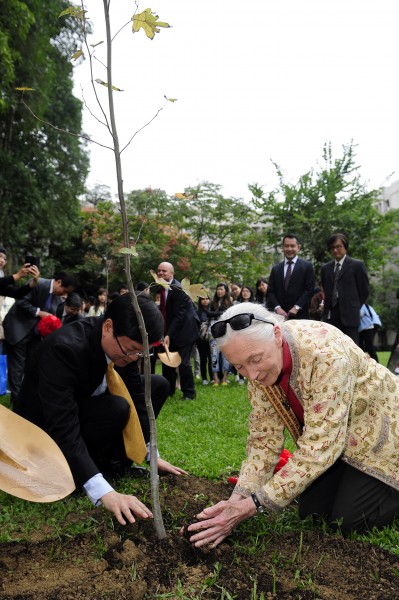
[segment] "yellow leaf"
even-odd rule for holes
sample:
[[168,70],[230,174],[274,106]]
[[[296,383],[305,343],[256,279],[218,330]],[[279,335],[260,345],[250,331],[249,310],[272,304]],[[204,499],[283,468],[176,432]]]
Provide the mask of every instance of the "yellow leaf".
[[71,60],[76,60],[82,56],[84,55],[83,50],[81,49],[77,51],[72,55]]
[[84,19],[87,11],[83,10],[79,7],[71,6],[65,10],[60,13],[58,17],[59,18],[63,16],[72,16],[79,19]]
[[175,193],[175,197],[178,199],[182,199],[182,200],[187,198],[187,194],[183,193]]
[[192,299],[190,300],[196,301],[198,297],[204,298],[208,297],[208,293],[203,284],[190,284],[190,280],[188,278],[184,278],[181,283],[183,291]]
[[133,33],[138,32],[142,27],[148,38],[153,39],[156,33],[160,31],[159,27],[168,28],[171,26],[167,23],[158,21],[159,17],[148,8],[142,12],[132,17],[132,23],[133,21],[132,29]]
[[124,254],[129,254],[136,257],[139,256],[135,247],[126,248],[128,247],[124,247],[119,250],[119,253]]
[[26,87],[16,87],[15,90],[18,91],[34,91],[34,88]]
[[177,101],[177,99],[175,98],[168,98],[165,94],[164,97],[168,102],[172,102],[173,103]]
[[162,286],[166,289],[170,290],[171,288],[170,284],[165,280],[163,278],[159,278],[155,272],[154,270],[150,270],[150,272],[156,283]]
[[[109,87],[108,83],[104,81],[99,78],[96,78],[95,81],[96,82],[101,85],[108,88]],[[112,90],[119,91],[125,91],[123,90],[112,85],[112,87],[111,85]]]

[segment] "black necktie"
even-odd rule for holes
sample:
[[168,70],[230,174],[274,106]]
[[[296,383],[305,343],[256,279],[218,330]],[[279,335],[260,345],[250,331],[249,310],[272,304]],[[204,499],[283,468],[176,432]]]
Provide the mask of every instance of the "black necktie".
[[333,286],[331,298],[331,307],[333,308],[335,307],[337,303],[338,297],[337,283],[340,271],[340,263],[336,263],[334,274]]
[[288,287],[288,286],[292,271],[292,261],[288,261],[287,264],[287,268],[284,280],[284,287],[286,291]]

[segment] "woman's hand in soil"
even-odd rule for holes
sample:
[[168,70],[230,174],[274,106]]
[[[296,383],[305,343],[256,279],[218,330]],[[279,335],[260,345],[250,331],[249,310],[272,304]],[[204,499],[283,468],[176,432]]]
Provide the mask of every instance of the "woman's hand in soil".
[[207,545],[212,548],[216,547],[224,538],[228,536],[239,523],[247,518],[257,513],[251,497],[238,500],[223,501],[211,507],[206,508],[196,517],[203,520],[192,524],[188,528],[188,532],[197,531],[199,532],[190,537],[190,541],[194,546],[199,547]]
[[126,520],[130,523],[134,523],[135,521],[133,514],[140,518],[146,519],[147,518],[152,518],[152,513],[137,497],[130,495],[122,494],[115,491],[112,491],[105,494],[101,497],[101,501],[105,508],[114,514],[117,519],[122,525],[126,525]]
[[177,475],[188,475],[188,472],[181,468],[173,465],[167,461],[159,457],[157,459],[158,470]]

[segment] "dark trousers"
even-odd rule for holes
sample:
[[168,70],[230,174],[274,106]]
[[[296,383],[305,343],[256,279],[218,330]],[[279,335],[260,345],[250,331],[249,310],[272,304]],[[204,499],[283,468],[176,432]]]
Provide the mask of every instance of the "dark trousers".
[[339,527],[342,533],[346,534],[353,530],[361,532],[374,527],[382,527],[391,523],[395,516],[399,516],[399,492],[387,485],[338,459],[335,463],[303,492],[299,499],[299,514],[302,519],[310,515],[316,515],[323,516],[331,525]]
[[[92,458],[99,468],[106,471],[109,464],[112,460],[123,461],[127,460],[124,448],[122,432],[128,420],[129,414],[129,405],[125,399],[121,397],[105,393],[85,399],[81,404],[79,410],[79,418],[81,425],[81,433]],[[169,393],[169,385],[165,378],[159,375],[151,375],[151,399],[156,419]],[[150,442],[150,426],[144,398],[139,402],[133,398],[134,403],[140,422],[145,442]]]
[[379,362],[378,359],[377,353],[374,347],[373,342],[374,337],[375,333],[375,328],[361,331],[359,336],[360,338],[360,345],[364,352],[368,353],[370,357]]
[[209,342],[200,338],[196,341],[200,359],[200,371],[202,380],[213,380],[211,350]]
[[349,337],[360,347],[358,327],[348,327],[344,325],[341,320],[338,303],[335,307],[330,310],[330,319],[327,320],[328,323],[334,326],[340,330]]
[[[169,349],[172,353],[176,351],[180,354],[181,359],[181,363],[179,367],[180,387],[184,397],[190,398],[194,398],[196,394],[193,374],[191,362],[191,354],[193,343],[176,349],[171,342]],[[176,388],[176,378],[177,376],[175,368],[162,364],[162,374],[168,381],[170,385],[170,395],[174,395]]]
[[7,361],[8,369],[8,386],[11,393],[11,404],[14,405],[22,383],[24,375],[25,364],[30,354],[37,346],[40,342],[41,338],[32,329],[24,338],[14,345],[6,344]]

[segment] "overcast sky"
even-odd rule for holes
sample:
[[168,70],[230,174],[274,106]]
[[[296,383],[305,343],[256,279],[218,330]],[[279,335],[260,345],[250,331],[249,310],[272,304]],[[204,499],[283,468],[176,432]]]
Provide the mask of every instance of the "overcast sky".
[[[167,105],[150,125],[138,134],[123,155],[124,191],[148,187],[161,188],[171,195],[205,180],[222,185],[224,195],[249,199],[248,184],[256,182],[270,190],[277,182],[272,160],[279,163],[291,183],[321,160],[323,142],[332,141],[334,156],[340,156],[342,146],[353,140],[357,145],[357,159],[362,177],[373,188],[399,180],[399,0],[165,0],[150,0],[139,4],[139,12],[149,7],[173,27],[159,32],[151,42],[141,30],[133,36],[130,24],[117,37],[113,46],[113,84],[126,91],[115,93],[118,131],[122,147],[164,104],[164,95],[178,101]],[[116,193],[116,179],[113,153],[92,144],[89,185],[106,184]],[[76,95],[81,98],[81,85],[90,110],[101,116],[90,91],[90,80],[87,61],[75,67]],[[131,18],[136,8],[133,0],[111,0],[112,29],[114,33]],[[102,0],[86,0],[86,7],[94,28],[91,44],[105,39]],[[84,128],[95,140],[110,145],[110,137],[85,109]],[[106,80],[105,68],[95,62],[95,77]],[[105,61],[105,44],[97,48],[96,56]],[[106,103],[106,88],[98,86],[99,97]]]

